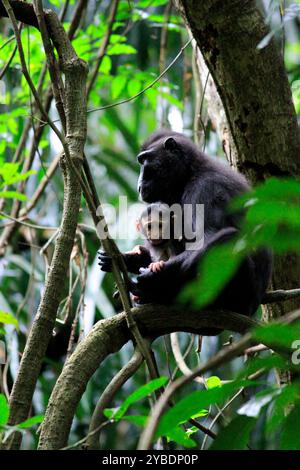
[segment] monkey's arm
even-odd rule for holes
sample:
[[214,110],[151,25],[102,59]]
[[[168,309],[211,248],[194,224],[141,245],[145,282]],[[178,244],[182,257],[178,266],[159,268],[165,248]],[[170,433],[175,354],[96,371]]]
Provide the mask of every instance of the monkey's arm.
[[[141,245],[138,245],[131,251],[122,254],[124,261],[126,265],[127,269],[130,273],[139,274],[139,269],[143,267],[144,268],[148,267],[152,260],[150,254],[149,250],[145,247]],[[100,269],[105,272],[112,272],[112,258],[103,251],[98,251],[98,257]]]

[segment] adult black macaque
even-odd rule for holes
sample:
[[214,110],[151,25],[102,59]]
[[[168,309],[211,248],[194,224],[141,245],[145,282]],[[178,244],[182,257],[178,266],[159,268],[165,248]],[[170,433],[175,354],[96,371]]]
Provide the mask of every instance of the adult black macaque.
[[[132,286],[132,293],[138,297],[141,303],[153,302],[168,303],[174,299],[184,284],[196,276],[198,262],[206,251],[212,246],[223,242],[233,237],[238,231],[241,214],[232,214],[227,211],[228,201],[250,188],[243,176],[226,165],[206,156],[186,137],[176,132],[161,130],[156,132],[145,141],[138,157],[141,168],[138,183],[138,190],[143,201],[150,203],[160,201],[169,205],[179,203],[184,210],[184,204],[190,204],[194,207],[198,204],[204,204],[204,246],[195,250],[185,250],[175,257],[165,262],[164,269],[158,272],[152,272],[148,269],[143,271]],[[270,279],[272,262],[269,250],[262,249],[248,256],[241,265],[237,273],[210,307],[227,309],[246,315],[253,315],[260,304]],[[134,254],[131,258],[125,255],[125,261],[130,271],[137,273],[140,267],[146,267],[143,255]],[[111,271],[111,260],[103,253],[99,255],[101,270]],[[201,279],[199,279],[199,289],[201,289]],[[191,223],[194,225],[194,214]]]

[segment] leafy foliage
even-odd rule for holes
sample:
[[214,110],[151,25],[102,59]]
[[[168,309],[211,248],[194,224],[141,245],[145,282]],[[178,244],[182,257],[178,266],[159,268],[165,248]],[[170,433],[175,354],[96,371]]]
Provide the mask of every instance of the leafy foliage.
[[[88,137],[85,149],[101,199],[117,208],[119,195],[126,195],[131,203],[137,202],[136,184],[139,170],[136,158],[141,141],[159,126],[170,126],[192,137],[194,117],[198,113],[192,47],[187,48],[160,81],[157,77],[174,59],[188,38],[181,18],[173,9],[168,13],[168,0],[120,0],[107,47],[101,61],[95,83],[88,98]],[[256,341],[269,343],[277,352],[265,351],[258,356],[239,358],[212,371],[213,375],[204,378],[205,386],[194,382],[178,392],[172,405],[166,409],[157,429],[155,440],[164,437],[176,449],[201,447],[215,449],[300,449],[298,428],[299,418],[299,381],[278,388],[274,376],[277,369],[299,373],[299,325],[270,325],[253,331]],[[2,388],[9,387],[16,376],[20,358],[43,290],[61,217],[63,186],[61,171],[56,170],[27,216],[32,226],[18,225],[0,262],[0,347],[5,344],[8,363],[3,376]],[[16,42],[7,21],[0,30],[0,73],[5,72],[0,82],[0,199],[1,214],[1,232],[9,225],[18,201],[21,213],[36,195],[36,191],[61,148],[49,126],[44,125],[21,71],[18,53],[14,52]],[[92,224],[83,199],[76,241],[69,269],[64,298],[60,304],[54,337],[39,377],[38,393],[33,396],[32,416],[13,427],[8,425],[9,406],[4,395],[0,393],[0,434],[6,437],[16,428],[27,434],[26,446],[33,450],[37,444],[36,425],[42,422],[50,394],[63,366],[70,336],[70,324],[75,319],[75,341],[88,331],[93,323],[120,310],[120,301],[114,297],[113,279],[98,272],[97,259],[98,239],[89,228]],[[295,179],[272,178],[234,202],[230,210],[244,210],[246,215],[240,235],[232,242],[212,250],[200,265],[201,293],[195,283],[189,284],[180,298],[201,307],[212,301],[238,267],[243,257],[258,247],[267,246],[277,253],[300,250],[300,182]],[[148,400],[160,389],[169,385],[166,376],[176,379],[180,373],[166,341],[167,349],[161,342],[154,345],[162,378],[149,382],[142,367],[119,392],[115,406],[104,411],[110,425],[103,430],[101,442],[104,449],[135,448],[141,428],[147,424],[151,412]],[[299,28],[299,2],[290,2],[283,12],[282,1],[270,2],[267,19],[272,31],[255,47],[263,50],[274,39],[284,42],[285,65],[289,76],[296,112],[300,115]],[[90,73],[94,68],[106,35],[111,2],[90,1],[72,41],[79,56],[88,62]],[[85,437],[97,398],[114,375],[128,361],[130,345],[111,356],[93,377],[77,409],[71,435],[72,443]],[[49,73],[43,70],[45,60],[39,30],[23,25],[21,35],[26,60],[30,75],[45,106],[51,91]],[[190,368],[212,356],[229,338],[226,332],[216,338],[204,338],[202,349],[186,334],[179,334],[179,345]],[[223,157],[223,148],[212,125],[206,117],[206,100],[201,103],[207,153]],[[70,0],[63,26],[69,29],[77,2]],[[192,418],[218,435],[215,439],[208,438],[191,422]],[[43,4],[59,12],[65,5],[65,0],[49,0]],[[135,240],[118,240],[122,251],[131,249]],[[51,104],[49,114],[55,122],[58,118],[56,109]],[[167,45],[164,50],[162,38],[166,32]]]

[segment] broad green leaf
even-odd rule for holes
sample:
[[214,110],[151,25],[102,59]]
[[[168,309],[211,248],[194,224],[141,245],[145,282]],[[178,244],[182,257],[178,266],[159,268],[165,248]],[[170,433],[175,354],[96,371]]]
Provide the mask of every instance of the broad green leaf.
[[263,343],[272,344],[284,347],[290,350],[294,341],[300,338],[300,321],[292,325],[278,324],[269,324],[265,326],[257,328],[254,332],[254,337],[259,341]]
[[222,382],[220,378],[216,376],[212,376],[210,377],[205,379],[205,382],[208,389],[211,389],[215,387],[219,387],[222,386]]
[[[204,257],[199,266],[199,278],[189,283],[182,291],[179,296],[179,300],[186,302],[191,302],[194,307],[202,307],[213,301],[227,283],[232,277],[238,268],[241,261],[241,252],[235,249],[235,245],[231,242],[230,242],[212,248]],[[201,284],[201,289],[199,289],[199,281]]]
[[230,422],[230,424],[220,431],[216,439],[215,439],[210,447],[210,450],[247,450],[247,444],[249,440],[250,434],[256,423],[256,419],[243,416],[239,416]]
[[171,408],[166,411],[162,417],[156,433],[156,438],[167,434],[169,430],[173,428],[195,416],[205,408],[207,408],[211,405],[223,402],[227,398],[237,389],[250,384],[252,382],[246,381],[238,381],[227,384],[225,384],[221,387],[218,387],[208,390],[197,391],[190,394],[182,399]]
[[238,379],[246,378],[260,370],[264,369],[267,371],[274,368],[278,368],[284,370],[288,367],[287,361],[277,354],[273,354],[266,357],[251,358],[245,366],[238,375]]
[[299,399],[299,381],[292,384],[289,384],[279,389],[279,394],[274,398],[272,406],[268,414],[268,419],[266,425],[266,429],[268,433],[272,432],[278,428],[282,424],[286,418],[286,409],[289,407]]
[[167,4],[169,0],[140,0],[136,5],[136,7],[141,8],[155,7],[165,5]]
[[18,320],[11,314],[0,310],[0,323],[7,324],[11,324],[16,326],[17,329],[19,326]]
[[6,425],[8,421],[9,415],[9,407],[6,398],[3,394],[0,394],[0,427]]
[[136,415],[126,415],[122,417],[122,420],[124,420],[135,424],[139,426],[145,426],[148,419],[148,416]]
[[0,191],[0,198],[9,198],[16,199],[21,201],[25,201],[27,200],[27,196],[23,194],[16,191]]
[[105,55],[102,60],[101,64],[99,68],[99,72],[105,74],[109,74],[110,70],[111,70],[112,64],[110,57],[109,57]]
[[286,179],[270,178],[263,184],[258,186],[247,193],[237,197],[230,203],[231,210],[236,210],[240,208],[244,208],[251,207],[263,201],[281,201],[290,199],[295,200],[299,199],[300,195],[300,181],[296,179]]
[[180,427],[176,427],[168,432],[166,436],[169,441],[173,441],[187,448],[191,448],[196,447],[196,442],[188,436],[190,435]]
[[20,429],[26,429],[38,424],[42,423],[43,419],[44,419],[44,415],[36,415],[18,424],[16,427]]
[[19,163],[4,163],[4,165],[0,167],[0,174],[4,180],[5,184],[17,173],[20,165]]
[[299,430],[300,416],[300,405],[299,402],[289,414],[283,424],[282,430],[280,436],[281,436],[280,441],[280,450],[300,450],[300,434]]
[[115,44],[108,47],[107,52],[108,55],[116,55],[127,54],[125,55],[132,54],[136,54],[137,52],[137,50],[132,46],[128,44]]
[[168,377],[162,377],[155,379],[146,384],[142,386],[131,394],[123,403],[119,408],[116,408],[115,414],[108,416],[105,409],[104,414],[110,418],[117,420],[121,419],[126,412],[130,405],[148,396],[156,390],[162,387],[168,381]]
[[60,0],[49,0],[50,3],[55,6],[59,7],[61,5],[62,1]]
[[121,93],[125,87],[127,81],[127,77],[122,75],[117,75],[119,76],[114,77],[111,84],[111,90],[112,98],[114,99],[118,97]]
[[142,87],[142,85],[140,81],[132,78],[132,79],[129,80],[127,85],[127,89],[130,96],[133,96],[137,94],[141,91]]
[[36,171],[34,170],[29,170],[28,172],[22,173],[19,174],[19,173],[16,174],[7,181],[7,184],[14,184],[18,182],[26,180],[29,176],[36,174]]

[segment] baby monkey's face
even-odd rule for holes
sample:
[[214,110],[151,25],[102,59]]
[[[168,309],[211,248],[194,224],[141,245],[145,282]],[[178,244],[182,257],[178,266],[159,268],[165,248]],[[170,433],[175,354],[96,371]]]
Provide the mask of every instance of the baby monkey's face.
[[170,222],[161,217],[160,218],[160,214],[152,214],[150,219],[150,216],[142,217],[139,222],[140,227],[140,231],[153,246],[157,246],[164,243],[170,239]]

